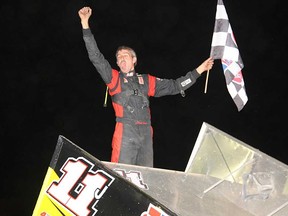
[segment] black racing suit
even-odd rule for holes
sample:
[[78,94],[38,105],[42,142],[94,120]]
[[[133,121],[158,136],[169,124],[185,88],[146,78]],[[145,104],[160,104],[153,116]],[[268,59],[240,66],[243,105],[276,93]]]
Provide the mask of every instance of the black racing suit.
[[112,149],[111,162],[115,162],[143,166],[153,167],[153,129],[151,125],[150,115],[149,98],[150,96],[157,97],[168,95],[173,95],[181,93],[183,95],[185,90],[192,86],[200,75],[198,74],[196,70],[189,72],[184,76],[174,80],[172,79],[161,79],[149,74],[138,74],[134,71],[127,73],[112,69],[109,63],[98,49],[97,44],[90,29],[83,29],[83,37],[88,52],[89,58],[108,87],[116,117],[116,123],[112,141]]

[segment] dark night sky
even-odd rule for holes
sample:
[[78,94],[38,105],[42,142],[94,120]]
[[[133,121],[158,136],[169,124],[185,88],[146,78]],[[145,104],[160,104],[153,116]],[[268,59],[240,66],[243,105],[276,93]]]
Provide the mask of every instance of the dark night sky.
[[[85,5],[93,8],[90,24],[101,51],[115,68],[115,50],[120,45],[125,44],[135,48],[138,56],[137,72],[151,74],[161,78],[177,78],[196,67],[209,56],[216,11],[217,0],[196,1],[186,0],[153,0],[137,1],[133,0],[55,1],[24,0],[12,1],[1,1],[0,11],[1,37],[0,49],[1,85],[1,119],[0,123],[1,145],[1,169],[2,173],[0,215],[31,215],[37,199],[59,135],[64,136],[100,160],[110,161],[111,139],[115,122],[110,98],[108,98],[108,107],[103,108],[105,86],[88,58],[83,40],[78,10]],[[195,85],[187,91],[185,99],[178,95],[151,99],[152,121],[154,128],[155,167],[174,170],[184,171],[203,122],[206,122],[257,149],[287,164],[287,107],[287,10],[279,1],[233,1],[223,0],[245,67],[242,71],[249,100],[242,111],[238,111],[227,90],[220,61],[216,60],[209,76],[208,92],[204,94],[205,74],[200,77]]]

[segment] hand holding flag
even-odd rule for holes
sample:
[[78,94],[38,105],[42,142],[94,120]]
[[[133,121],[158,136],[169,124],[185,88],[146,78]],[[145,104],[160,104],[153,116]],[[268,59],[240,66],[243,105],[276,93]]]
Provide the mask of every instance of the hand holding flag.
[[208,71],[212,69],[214,63],[214,59],[211,57],[208,58],[200,65],[196,68],[196,71],[200,74],[201,74],[206,71]]

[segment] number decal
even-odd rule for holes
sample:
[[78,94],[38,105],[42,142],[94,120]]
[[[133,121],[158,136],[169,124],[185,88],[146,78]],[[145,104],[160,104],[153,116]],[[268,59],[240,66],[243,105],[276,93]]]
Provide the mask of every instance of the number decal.
[[90,215],[94,215],[98,212],[95,206],[111,184],[114,180],[114,177],[102,170],[93,171],[92,169],[94,165],[83,157],[76,158],[68,158],[64,164],[61,169],[62,175],[59,181],[54,181],[50,186],[47,191],[48,194],[60,203],[74,214],[83,216]]

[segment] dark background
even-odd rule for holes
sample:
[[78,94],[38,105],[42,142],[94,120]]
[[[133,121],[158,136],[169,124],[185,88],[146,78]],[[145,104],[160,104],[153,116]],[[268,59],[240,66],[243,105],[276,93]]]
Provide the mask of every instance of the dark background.
[[[1,145],[1,186],[0,215],[31,215],[35,205],[59,135],[64,136],[100,160],[110,161],[111,139],[115,122],[110,97],[107,108],[103,107],[106,87],[89,60],[83,41],[78,10],[84,6],[90,6],[94,12],[89,22],[100,49],[115,68],[115,51],[118,46],[124,44],[134,48],[138,56],[137,72],[151,74],[161,78],[177,78],[196,67],[209,56],[216,11],[217,0],[196,1],[186,0],[147,0],[143,1],[125,0],[64,1],[60,0],[23,0],[13,1],[3,0],[0,7],[1,45],[0,69],[1,73],[1,119],[0,123]],[[184,171],[203,122],[206,122],[257,149],[287,164],[287,92],[287,10],[280,1],[233,1],[223,0],[245,67],[242,71],[249,100],[243,110],[239,112],[227,90],[220,60],[216,60],[209,76],[208,93],[204,93],[206,73],[200,77],[195,85],[187,91],[185,99],[178,95],[159,98],[151,98],[152,120],[154,130],[155,167],[174,170]]]

